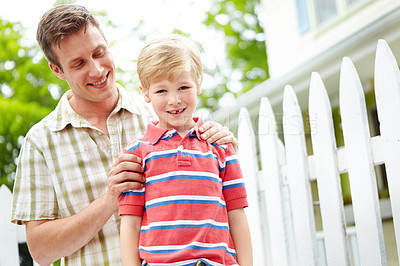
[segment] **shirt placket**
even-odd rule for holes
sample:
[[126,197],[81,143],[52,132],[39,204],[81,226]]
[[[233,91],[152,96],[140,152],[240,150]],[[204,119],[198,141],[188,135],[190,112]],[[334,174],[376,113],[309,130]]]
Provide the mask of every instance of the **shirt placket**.
[[191,156],[186,155],[185,150],[185,142],[186,144],[188,143],[184,140],[188,139],[186,135],[179,143],[177,149],[177,165],[180,166],[191,166]]
[[122,125],[117,115],[116,116],[115,114],[108,118],[107,124],[109,135],[110,147],[110,151],[109,151],[112,157],[113,161],[115,161],[120,154],[121,154],[123,149],[122,145],[121,140]]

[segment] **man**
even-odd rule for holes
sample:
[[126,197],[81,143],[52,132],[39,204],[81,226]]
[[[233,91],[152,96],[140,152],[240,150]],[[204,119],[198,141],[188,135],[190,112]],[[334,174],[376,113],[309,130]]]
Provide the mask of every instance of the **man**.
[[[84,265],[121,265],[120,257],[119,236],[118,197],[124,190],[141,188],[143,180],[140,159],[132,155],[121,155],[121,151],[129,141],[138,137],[143,133],[148,119],[153,118],[153,114],[146,104],[141,101],[142,97],[126,91],[115,83],[115,65],[107,43],[98,23],[91,13],[83,7],[75,5],[58,5],[44,14],[38,26],[37,39],[49,63],[51,70],[60,78],[68,83],[70,90],[63,95],[54,111],[31,129],[26,136],[20,155],[13,193],[12,215],[11,219],[15,223],[26,225],[28,247],[34,259],[41,265],[48,265],[62,257],[63,264]],[[204,128],[207,141],[220,143],[237,142],[231,133],[211,125]]]

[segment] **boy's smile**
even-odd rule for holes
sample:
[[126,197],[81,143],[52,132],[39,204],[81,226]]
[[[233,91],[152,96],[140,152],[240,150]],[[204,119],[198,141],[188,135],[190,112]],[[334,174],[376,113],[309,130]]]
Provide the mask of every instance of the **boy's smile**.
[[181,109],[175,110],[166,111],[172,115],[177,115],[178,116],[183,112],[184,112],[186,108]]
[[184,71],[173,81],[168,80],[167,75],[162,76],[159,80],[150,83],[148,91],[143,91],[146,102],[151,103],[160,121],[158,126],[167,129],[174,128],[182,135],[186,134],[194,125],[193,116],[197,103],[197,95],[200,95],[201,90],[196,84],[193,78],[191,71]]

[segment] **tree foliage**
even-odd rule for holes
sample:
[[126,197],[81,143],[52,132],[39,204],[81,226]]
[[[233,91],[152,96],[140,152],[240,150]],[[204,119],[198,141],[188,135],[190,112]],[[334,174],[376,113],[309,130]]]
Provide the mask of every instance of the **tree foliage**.
[[16,161],[22,142],[23,137],[32,125],[37,122],[51,111],[55,106],[59,98],[67,87],[65,82],[59,79],[51,72],[45,59],[37,46],[31,47],[22,46],[24,30],[20,23],[11,23],[0,18],[0,58],[0,170],[0,185],[5,184],[11,188],[16,167]]
[[[203,24],[208,26],[224,33],[226,46],[227,58],[233,70],[223,77],[223,83],[219,84],[213,91],[203,94],[202,99],[203,106],[214,111],[220,107],[209,99],[220,99],[225,93],[233,93],[236,97],[251,89],[258,84],[264,81],[269,77],[268,70],[265,40],[262,27],[258,16],[260,5],[259,0],[213,0],[213,4],[207,13],[207,17]],[[239,76],[235,80],[241,89],[232,89],[229,85],[232,81],[232,76]],[[207,72],[224,72],[221,66],[213,70],[208,69]]]

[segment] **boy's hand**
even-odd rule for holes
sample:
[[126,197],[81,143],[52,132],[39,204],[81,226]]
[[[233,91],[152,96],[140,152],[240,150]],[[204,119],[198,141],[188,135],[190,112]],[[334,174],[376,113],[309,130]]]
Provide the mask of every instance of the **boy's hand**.
[[228,128],[222,126],[218,123],[210,121],[208,121],[203,124],[200,128],[201,136],[203,140],[205,140],[210,143],[215,143],[219,145],[227,144],[228,143],[232,143],[236,150],[238,142],[232,132],[230,132]]

